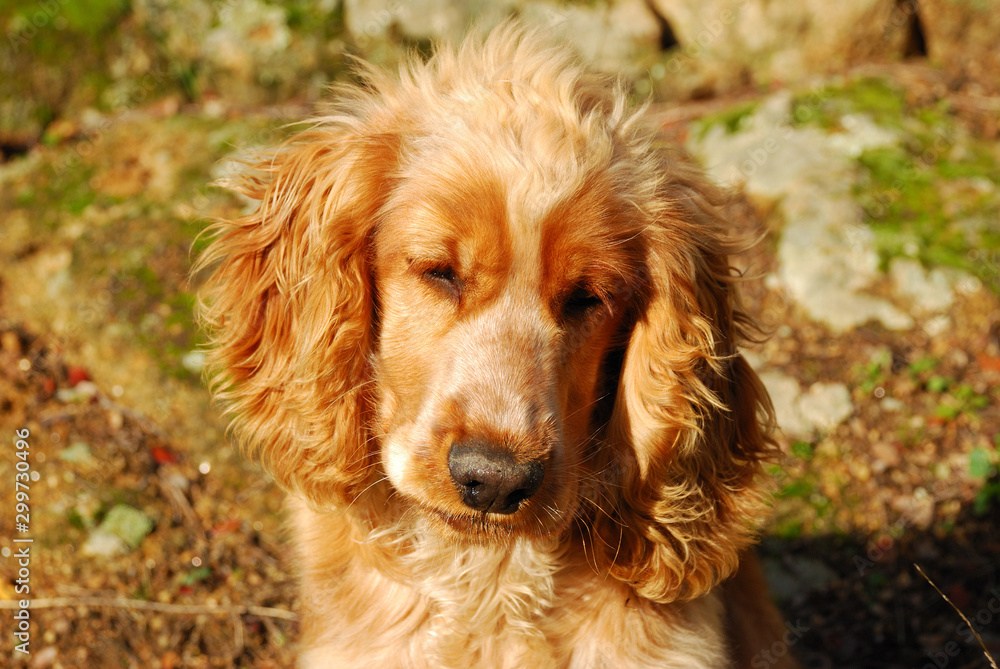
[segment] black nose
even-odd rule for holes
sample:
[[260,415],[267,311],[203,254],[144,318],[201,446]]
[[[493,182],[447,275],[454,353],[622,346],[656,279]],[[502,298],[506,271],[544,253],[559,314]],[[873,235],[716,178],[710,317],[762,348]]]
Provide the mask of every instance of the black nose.
[[517,511],[522,501],[531,497],[538,489],[544,477],[545,467],[543,463],[535,460],[520,462],[508,453],[497,450],[490,443],[480,440],[469,440],[453,444],[450,450],[448,460],[449,471],[464,504],[477,511],[507,514]]

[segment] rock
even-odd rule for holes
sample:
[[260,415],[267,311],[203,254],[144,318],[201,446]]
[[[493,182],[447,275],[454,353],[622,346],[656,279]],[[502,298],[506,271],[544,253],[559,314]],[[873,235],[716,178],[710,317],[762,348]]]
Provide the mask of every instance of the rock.
[[96,385],[89,381],[81,381],[72,388],[60,388],[56,393],[56,399],[65,403],[70,403],[85,402],[97,395],[98,389]]
[[818,432],[828,431],[838,425],[853,413],[854,409],[848,389],[842,384],[814,383],[807,393],[802,394],[798,381],[792,377],[781,372],[770,371],[759,374],[774,404],[777,422],[782,431],[790,438],[810,439]]
[[949,330],[952,326],[952,322],[949,316],[942,314],[928,319],[923,325],[924,332],[930,337],[935,338]]
[[938,269],[926,271],[918,260],[906,258],[895,258],[890,261],[889,270],[896,292],[910,300],[916,312],[926,314],[947,311],[954,302],[954,294],[947,276],[944,272]]
[[415,40],[445,39],[457,43],[476,15],[476,9],[485,9],[487,16],[481,17],[487,27],[498,22],[498,18],[490,19],[498,12],[509,6],[510,2],[484,3],[485,7],[476,7],[477,3],[458,3],[447,0],[417,0],[409,3],[398,0],[344,0],[344,23],[357,46],[366,51],[373,41],[386,41],[390,39],[394,28],[403,36]]
[[539,22],[550,27],[554,36],[571,44],[585,61],[598,70],[614,74],[624,74],[635,77],[645,72],[648,63],[660,50],[662,29],[657,17],[644,0],[602,0],[584,3],[570,3],[554,0],[521,3],[521,15],[529,22]]
[[101,555],[106,556],[118,554],[138,547],[142,541],[153,529],[153,522],[146,514],[128,505],[120,504],[112,507],[101,523],[91,534],[83,548],[84,553],[88,555]]
[[91,449],[87,443],[78,441],[72,444],[58,453],[59,459],[65,462],[78,463],[92,463],[94,460]]
[[890,502],[890,506],[912,525],[922,530],[929,527],[934,517],[935,501],[925,488],[917,488],[912,495],[904,494],[897,496]]
[[32,669],[45,669],[52,666],[55,666],[59,658],[58,648],[54,646],[48,646],[38,651],[33,653],[33,657],[30,665]]
[[886,397],[880,401],[880,406],[883,411],[890,412],[900,412],[906,409],[906,405],[901,400],[891,397]]
[[663,82],[664,94],[669,95],[678,78],[688,72],[698,71],[698,83],[687,85],[709,91],[777,81],[797,81],[812,73],[837,71],[848,64],[872,58],[891,59],[904,54],[909,38],[910,18],[900,13],[894,0],[848,0],[838,3],[810,0],[794,3],[759,0],[652,0],[651,5],[670,28],[678,43],[667,66],[668,76]]
[[876,148],[892,146],[899,141],[898,136],[893,132],[879,126],[868,116],[864,114],[845,114],[839,118],[839,124],[845,131],[827,136],[827,143],[833,150],[848,158],[855,159],[865,151]]
[[913,319],[886,300],[862,292],[873,284],[879,276],[877,256],[871,231],[860,224],[860,211],[846,194],[830,194],[817,185],[804,185],[792,190],[780,207],[787,221],[778,245],[778,278],[789,295],[815,320],[826,324],[835,331],[846,331],[871,321],[879,321],[890,330],[904,330],[914,327]]
[[528,25],[540,25],[558,39],[566,41],[594,68],[611,73],[635,76],[644,73],[649,61],[659,52],[662,30],[657,17],[643,0],[598,0],[586,3],[568,3],[555,0],[503,0],[496,2],[457,3],[450,0],[419,0],[413,3],[397,0],[345,0],[344,9],[346,27],[361,50],[370,50],[374,43],[390,43],[394,30],[411,40],[439,40],[460,41],[472,24],[486,31],[508,17],[516,14]]
[[[195,93],[217,93],[231,103],[257,104],[295,96],[313,97],[321,90],[325,77],[317,72],[322,62],[336,46],[325,43],[323,36],[302,28],[292,31],[285,6],[260,0],[214,3],[203,0],[136,0],[133,9],[136,24],[155,38],[160,55],[171,64],[172,70],[186,76],[186,87]],[[323,2],[302,9],[313,14],[308,23],[323,26],[337,3]]]
[[193,350],[184,354],[181,359],[181,363],[184,368],[193,374],[200,374],[204,368],[206,357],[205,351],[200,350]]
[[127,553],[129,549],[126,543],[118,536],[102,530],[96,529],[90,535],[81,548],[83,554],[87,556],[102,557],[111,557]]
[[825,132],[809,127],[798,128],[791,125],[792,91],[784,90],[763,99],[751,115],[743,120],[739,132],[733,133],[721,124],[716,124],[699,133],[695,133],[689,147],[700,159],[713,180],[729,187],[740,187],[765,209],[784,197],[794,186],[803,182],[824,183],[827,189],[849,191],[854,171],[832,151]]
[[799,399],[798,406],[800,413],[806,421],[816,428],[823,430],[829,430],[837,426],[853,413],[854,409],[849,390],[843,384],[837,383],[830,384],[822,383],[814,383],[806,394]]
[[[883,442],[877,441],[871,445],[871,455],[877,466],[883,471],[887,468],[897,467],[901,461],[899,450],[894,445]],[[882,400],[884,405],[886,400]]]
[[811,427],[802,416],[798,408],[798,402],[801,392],[798,382],[794,378],[779,372],[772,371],[760,373],[760,378],[768,391],[775,409],[776,418],[778,425],[784,433],[791,437],[808,436],[811,432]]
[[984,85],[993,93],[1000,89],[1000,85],[995,74],[1000,66],[1000,52],[997,48],[997,36],[1000,32],[1000,16],[994,3],[973,1],[939,0],[920,0],[916,5],[924,35],[928,54],[932,61],[962,72]]
[[879,321],[890,330],[912,329],[914,320],[883,298],[865,293],[880,277],[873,232],[862,224],[862,213],[854,199],[853,188],[857,174],[852,160],[856,152],[897,142],[895,134],[881,129],[863,115],[852,115],[849,125],[855,131],[849,138],[810,127],[796,127],[791,124],[791,92],[784,91],[767,98],[734,135],[720,123],[694,135],[689,147],[702,161],[713,178],[728,186],[740,186],[763,211],[776,208],[784,222],[778,247],[778,284],[809,316],[836,331],[846,331],[870,321]]

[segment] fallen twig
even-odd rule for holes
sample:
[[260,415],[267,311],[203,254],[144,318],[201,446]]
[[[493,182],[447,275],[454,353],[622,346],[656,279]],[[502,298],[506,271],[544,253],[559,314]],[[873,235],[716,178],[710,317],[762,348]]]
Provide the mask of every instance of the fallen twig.
[[938,587],[926,574],[918,564],[914,563],[914,566],[920,574],[958,614],[973,633],[983,650],[984,654],[994,669],[998,669],[997,664],[989,652],[984,642],[979,634],[964,614]]
[[[29,609],[72,607],[78,606],[91,607],[108,607],[154,611],[171,614],[190,615],[197,615],[201,614],[238,616],[248,614],[266,618],[276,618],[288,620],[297,620],[297,615],[293,612],[281,609],[251,605],[189,605],[164,603],[122,598],[88,597],[77,598],[73,597],[57,597],[55,598],[42,598],[29,600]],[[19,601],[7,600],[0,600],[0,609],[21,609]]]

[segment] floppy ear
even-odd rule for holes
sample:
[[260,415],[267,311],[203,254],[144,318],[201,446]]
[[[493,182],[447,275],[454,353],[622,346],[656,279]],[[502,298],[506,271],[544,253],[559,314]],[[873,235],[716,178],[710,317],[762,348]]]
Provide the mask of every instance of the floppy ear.
[[209,365],[213,391],[226,405],[241,443],[282,485],[319,505],[341,504],[352,499],[374,479],[374,459],[367,427],[371,388],[369,362],[374,336],[374,300],[369,263],[369,244],[377,214],[388,190],[396,153],[393,135],[362,132],[358,119],[342,116],[324,118],[233,185],[233,189],[261,202],[257,210],[248,216],[215,224],[215,239],[199,262],[201,268],[214,268],[203,293],[202,318],[210,337]]
[[761,460],[774,449],[769,429],[773,421],[771,403],[762,384],[736,348],[755,328],[739,305],[733,284],[737,277],[727,258],[738,246],[726,242],[720,208],[722,200],[691,166],[670,163],[652,206],[646,240],[646,282],[626,348],[610,429],[621,485],[616,513],[596,519],[597,542],[612,574],[635,587],[641,596],[658,601],[689,599],[703,594],[736,570],[739,550],[752,543],[767,506],[760,481]]

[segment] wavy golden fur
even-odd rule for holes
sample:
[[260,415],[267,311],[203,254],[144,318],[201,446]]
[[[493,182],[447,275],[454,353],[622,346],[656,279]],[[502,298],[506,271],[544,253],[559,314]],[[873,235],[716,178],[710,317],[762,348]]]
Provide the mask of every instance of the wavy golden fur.
[[396,77],[362,64],[359,83],[338,86],[335,103],[304,132],[256,164],[234,187],[260,203],[254,214],[221,223],[200,267],[211,269],[202,315],[212,338],[213,391],[227,404],[241,442],[292,495],[303,584],[303,667],[721,667],[758,661],[782,631],[748,549],[766,511],[760,464],[771,452],[771,407],[763,386],[736,348],[754,329],[737,299],[722,197],[687,163],[658,146],[619,86],[583,70],[568,54],[511,23],[455,49],[443,47],[426,63],[414,57]]

